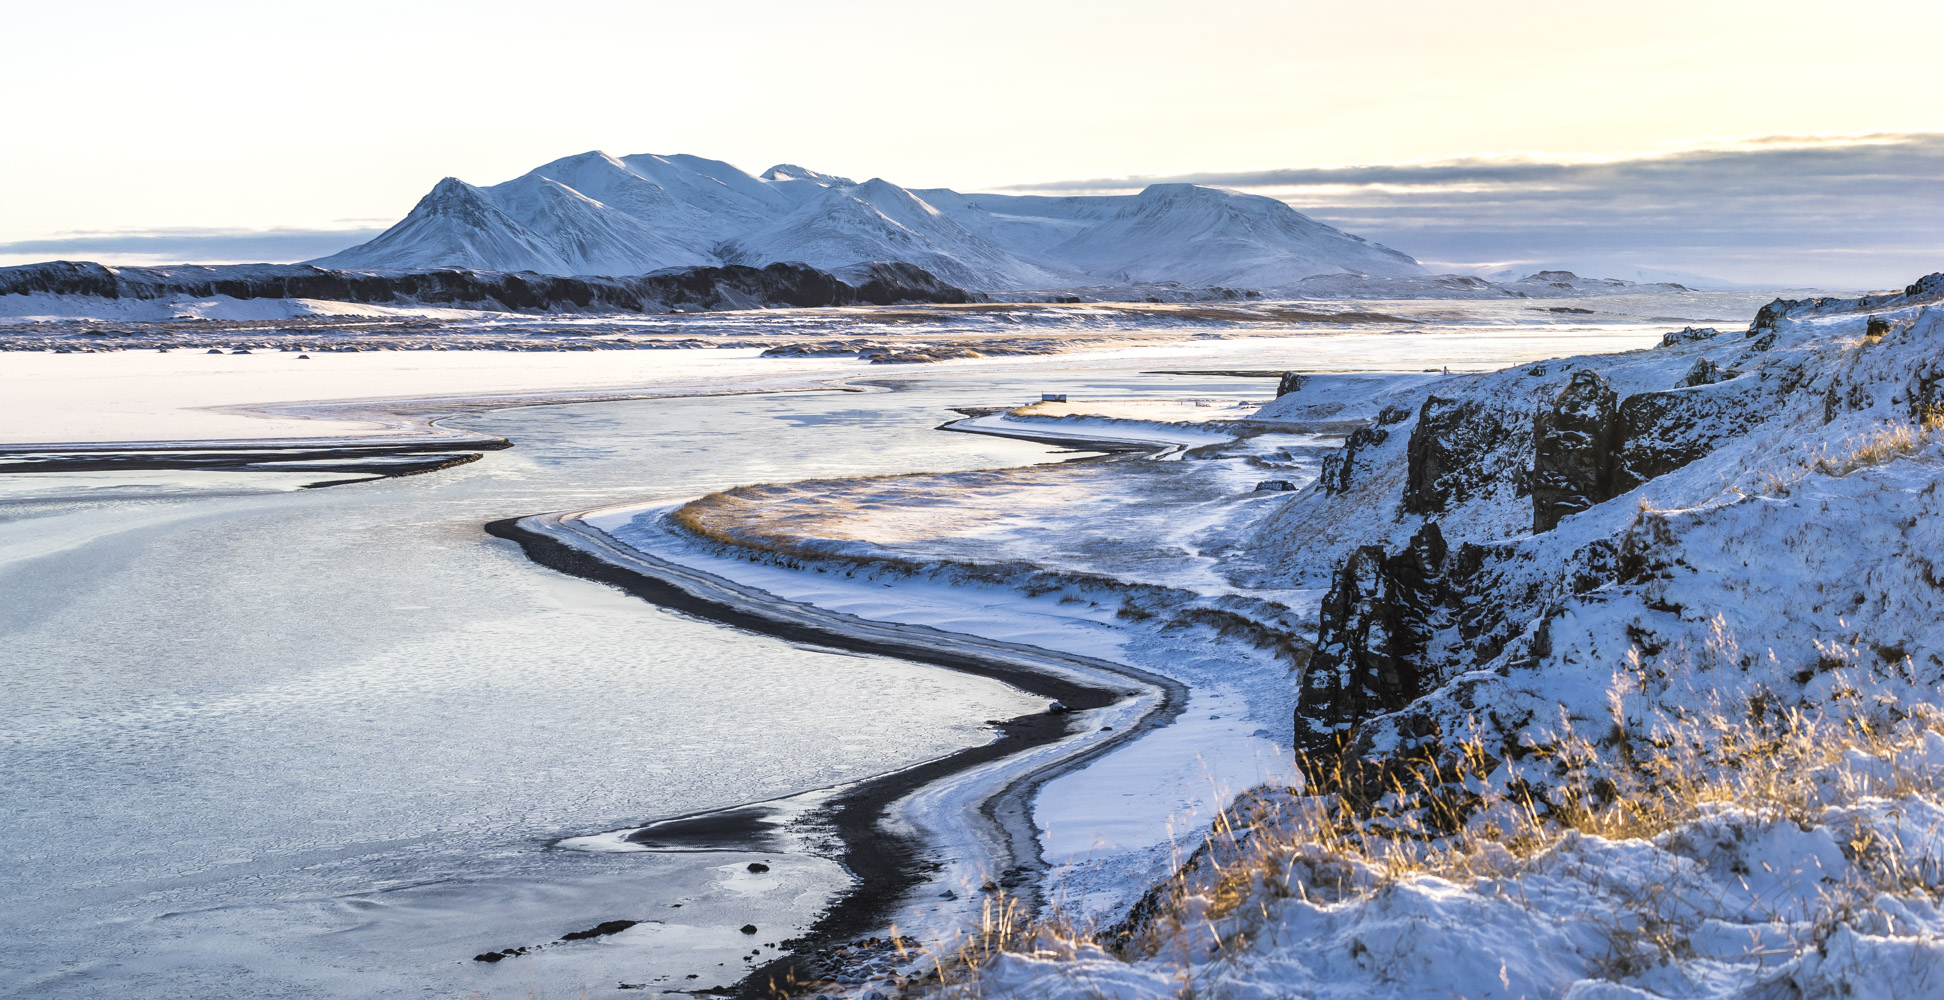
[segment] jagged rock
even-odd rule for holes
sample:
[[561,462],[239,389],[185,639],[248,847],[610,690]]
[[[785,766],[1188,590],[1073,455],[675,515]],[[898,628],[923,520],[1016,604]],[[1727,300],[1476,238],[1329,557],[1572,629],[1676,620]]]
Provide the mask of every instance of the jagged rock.
[[1611,497],[1611,436],[1617,409],[1617,394],[1597,372],[1587,369],[1576,372],[1549,409],[1542,410],[1535,418],[1532,481],[1533,532],[1550,531],[1563,517],[1583,511]]
[[1497,470],[1481,460],[1504,446],[1515,432],[1506,422],[1506,414],[1475,399],[1453,400],[1430,395],[1424,402],[1407,446],[1407,478],[1401,506],[1404,513],[1425,515],[1443,513],[1453,504],[1464,501],[1488,488]]
[[1296,372],[1285,372],[1280,379],[1276,394],[1279,397],[1299,391],[1308,383],[1308,377],[1302,373]]
[[1713,327],[1699,328],[1688,326],[1679,331],[1665,334],[1657,346],[1662,348],[1671,347],[1713,338],[1721,332]]
[[1319,481],[1327,494],[1338,494],[1347,492],[1354,483],[1359,452],[1388,441],[1389,431],[1381,427],[1366,425],[1353,430],[1341,448],[1326,454],[1322,460],[1319,472]]
[[1428,521],[1397,556],[1388,556],[1381,546],[1360,546],[1339,567],[1321,607],[1317,646],[1305,674],[1295,714],[1296,746],[1320,758],[1335,757],[1364,719],[1401,708],[1427,691],[1422,661],[1427,641],[1442,614],[1448,591],[1445,576],[1448,550],[1437,524]]
[[1921,278],[1905,288],[1904,293],[1907,298],[1918,299],[1931,297],[1944,296],[1944,272],[1935,272]]
[[1690,387],[1714,384],[1732,378],[1738,373],[1723,368],[1709,358],[1703,357],[1698,359],[1678,383],[1678,387]]
[[1286,480],[1265,480],[1257,483],[1255,487],[1255,492],[1292,492],[1298,489],[1293,482]]
[[1934,422],[1944,417],[1944,359],[1933,359],[1914,373],[1906,391],[1911,419],[1920,422]]

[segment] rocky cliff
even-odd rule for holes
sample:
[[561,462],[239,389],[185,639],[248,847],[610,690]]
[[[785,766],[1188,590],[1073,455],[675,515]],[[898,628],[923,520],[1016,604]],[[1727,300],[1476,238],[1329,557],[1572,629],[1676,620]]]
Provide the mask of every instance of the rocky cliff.
[[[1298,746],[1320,762],[1351,761],[1350,773],[1376,777],[1399,754],[1436,757],[1468,743],[1494,763],[1541,757],[1569,732],[1645,731],[1704,710],[1748,711],[1751,704],[1814,712],[1861,698],[1916,703],[1944,679],[1944,498],[1944,434],[1944,275],[1932,275],[1895,294],[1854,299],[1779,300],[1763,308],[1745,331],[1681,330],[1655,349],[1531,364],[1488,374],[1402,380],[1356,400],[1364,423],[1326,463],[1320,480],[1263,521],[1256,542],[1278,567],[1279,585],[1325,587],[1315,654],[1303,679],[1295,723]],[[1303,380],[1289,380],[1261,416],[1283,420],[1324,403]]]

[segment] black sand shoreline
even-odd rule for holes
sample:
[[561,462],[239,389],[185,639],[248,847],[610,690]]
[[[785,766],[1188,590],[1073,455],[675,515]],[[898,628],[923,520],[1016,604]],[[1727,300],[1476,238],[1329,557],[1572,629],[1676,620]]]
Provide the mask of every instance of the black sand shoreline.
[[[812,815],[834,832],[842,845],[839,860],[856,880],[801,937],[789,943],[794,952],[752,970],[731,992],[753,998],[795,995],[835,970],[822,955],[834,946],[880,931],[907,894],[925,881],[924,839],[886,831],[880,822],[891,804],[921,788],[974,767],[1074,736],[1071,714],[1047,712],[1001,722],[996,741],[851,785]],[[1061,703],[1074,712],[1103,707],[1128,697],[1124,686],[1090,685],[1015,661],[883,634],[865,635],[839,627],[777,617],[697,595],[671,581],[602,559],[509,517],[483,526],[490,535],[518,543],[531,560],[557,571],[613,586],[667,610],[784,640],[923,663],[993,679]],[[1048,780],[1177,717],[1186,703],[1186,687],[1178,682],[1123,669],[1113,672],[1159,689],[1162,697],[1137,726],[1129,726],[1083,752],[1019,776],[980,805],[980,813],[1001,830],[1016,829],[1023,818],[1029,827],[1031,795]],[[997,885],[1036,904],[1033,876],[1041,865],[1035,838],[1028,857],[1014,835],[1011,864],[992,878]],[[1049,657],[1078,665],[1083,658],[1048,653]]]
[[312,473],[320,477],[309,489],[440,471],[479,460],[485,452],[512,448],[510,440],[481,437],[466,442],[411,440],[368,444],[324,443],[307,446],[280,446],[257,443],[205,446],[134,447],[0,448],[0,474],[67,474],[112,471],[179,471]]

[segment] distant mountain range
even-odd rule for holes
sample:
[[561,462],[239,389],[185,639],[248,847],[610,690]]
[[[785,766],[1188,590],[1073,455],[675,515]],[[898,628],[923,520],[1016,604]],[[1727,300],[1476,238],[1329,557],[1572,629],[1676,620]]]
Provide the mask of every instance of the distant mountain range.
[[861,183],[784,163],[754,177],[726,163],[687,155],[614,156],[596,151],[557,160],[504,183],[480,188],[449,177],[439,182],[403,220],[370,241],[309,263],[340,269],[393,270],[451,267],[561,275],[635,275],[680,266],[803,262],[829,271],[876,260],[912,263],[953,284],[981,290],[1051,289],[1088,285],[1175,281],[1190,285],[1277,289],[1314,275],[1340,274],[1402,279],[1426,274],[1413,258],[1306,217],[1276,199],[1187,184],[1156,184],[1135,195],[1070,197],[963,194],[947,189],[908,190],[878,178]]

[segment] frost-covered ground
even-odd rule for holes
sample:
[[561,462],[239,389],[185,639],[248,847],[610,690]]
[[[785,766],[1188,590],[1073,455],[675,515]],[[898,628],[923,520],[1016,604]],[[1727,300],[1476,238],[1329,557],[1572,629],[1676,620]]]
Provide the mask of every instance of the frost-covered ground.
[[[1198,685],[1226,684],[1257,714],[1275,699],[1260,632],[1226,633],[1189,612],[1219,606],[1260,626],[1315,630],[1293,717],[1310,778],[1252,793],[1202,837],[1196,857],[1133,909],[1124,879],[1162,865],[1158,854],[1104,849],[1052,872],[1069,905],[1051,924],[1005,926],[942,953],[942,978],[906,988],[999,997],[1559,997],[1932,996],[1944,989],[1944,745],[1935,693],[1944,678],[1936,501],[1944,404],[1944,279],[1928,279],[1897,296],[1775,304],[1745,327],[1672,329],[1657,349],[1520,364],[1494,373],[1312,374],[1260,410],[1076,398],[972,416],[960,428],[1060,439],[1156,443],[1161,450],[1032,469],[740,487],[689,506],[676,519],[688,536],[648,517],[609,524],[624,540],[673,546],[792,598],[977,632],[1004,630],[1054,644],[1073,628],[1094,655],[1136,657]],[[1042,816],[1154,831],[1159,813],[1108,806],[1114,782],[1178,783],[1181,755],[1206,735],[1184,727],[1179,745],[1159,741],[1066,779],[1095,786],[1045,798]],[[1168,662],[1194,644],[1229,651],[1225,672]],[[1264,467],[1300,488],[1259,497],[1247,485]],[[1282,619],[1247,599],[1287,599]],[[697,556],[696,534],[719,547]]]
[[1262,409],[1263,419],[1369,416],[1314,484],[1253,525],[1270,585],[1329,585],[1295,717],[1312,791],[1264,790],[1240,803],[1189,866],[1103,937],[1052,926],[991,935],[946,967],[947,994],[993,997],[1926,997],[1944,994],[1944,745],[1936,696],[1944,671],[1937,495],[1944,464],[1935,433],[1944,417],[1944,277],[1932,276],[1898,296],[1776,304],[1745,328],[1674,332],[1655,350],[1524,365],[1493,374],[1355,390],[1323,379]]
[[[967,567],[1024,564],[1047,570],[1217,595],[1237,592],[1226,564],[1248,556],[1233,543],[1266,508],[1265,481],[1294,489],[1313,480],[1320,452],[1338,439],[1312,434],[1262,433],[1239,439],[1214,426],[1121,420],[1110,426],[1121,442],[1200,437],[1201,444],[1168,444],[1155,452],[1140,452],[1056,465],[863,480],[818,481],[738,487],[687,508],[685,516],[715,537],[798,555],[950,563]],[[1059,431],[1093,436],[1099,423],[1077,418],[1061,426],[1029,425],[1027,432],[1040,439],[1056,439]],[[991,421],[973,426],[1009,430]]]

